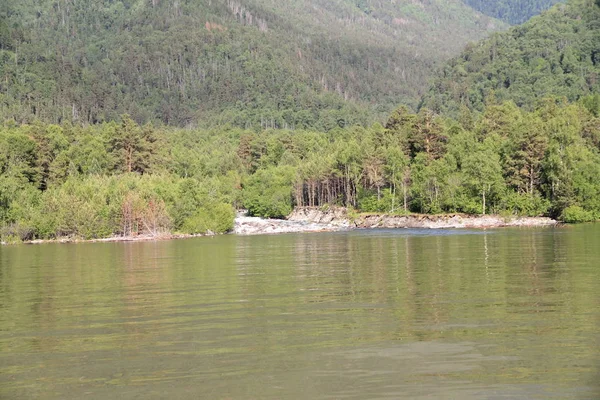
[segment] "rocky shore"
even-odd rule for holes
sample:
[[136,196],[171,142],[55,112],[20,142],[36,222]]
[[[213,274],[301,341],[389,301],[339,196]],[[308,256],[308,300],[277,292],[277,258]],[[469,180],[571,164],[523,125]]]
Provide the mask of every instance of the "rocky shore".
[[416,228],[429,229],[523,227],[553,226],[559,224],[555,220],[544,217],[506,217],[494,215],[485,215],[481,216],[460,214],[436,215],[420,215],[416,214],[404,215],[372,214],[362,214],[350,215],[346,208],[336,207],[321,208],[315,207],[298,207],[284,220],[263,219],[238,215],[235,224],[234,233],[243,235],[304,232],[331,231],[353,229],[392,228]]
[[297,220],[290,219],[286,220],[266,219],[246,216],[242,214],[237,214],[233,231],[234,234],[246,235],[269,234],[289,233],[312,232],[337,231],[349,228],[349,225],[332,221],[328,222],[304,220],[299,219]]
[[507,217],[495,215],[472,215],[460,214],[426,215],[417,214],[401,215],[377,214],[362,214],[350,215],[345,208],[335,207],[324,209],[313,207],[301,207],[294,210],[287,220],[340,225],[355,228],[423,228],[430,229],[453,228],[490,228],[516,226],[552,226],[559,223],[554,219],[543,217]]

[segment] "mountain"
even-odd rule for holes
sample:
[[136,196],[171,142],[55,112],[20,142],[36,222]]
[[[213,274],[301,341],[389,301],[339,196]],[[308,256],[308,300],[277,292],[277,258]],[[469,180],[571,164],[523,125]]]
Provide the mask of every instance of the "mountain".
[[513,25],[517,25],[523,23],[532,17],[539,14],[543,11],[548,9],[556,3],[562,2],[562,0],[465,0],[465,3],[481,13],[501,20]]
[[551,96],[564,97],[571,102],[592,94],[600,93],[600,6],[598,1],[588,0],[572,0],[565,5],[560,4],[520,26],[514,27],[503,33],[498,33],[477,44],[469,45],[463,53],[446,64],[435,79],[420,104],[437,112],[457,116],[462,106],[481,112],[486,102],[500,102],[511,100],[521,107],[531,110],[540,99]]
[[0,120],[93,123],[116,119],[127,112],[139,123],[154,122],[179,126],[233,125],[250,128],[286,127],[330,129],[335,126],[369,122],[388,113],[396,104],[416,105],[428,78],[439,62],[458,53],[467,42],[485,37],[492,31],[506,28],[502,22],[478,13],[459,0],[334,0],[59,0],[52,2],[29,0],[3,0],[0,11]]

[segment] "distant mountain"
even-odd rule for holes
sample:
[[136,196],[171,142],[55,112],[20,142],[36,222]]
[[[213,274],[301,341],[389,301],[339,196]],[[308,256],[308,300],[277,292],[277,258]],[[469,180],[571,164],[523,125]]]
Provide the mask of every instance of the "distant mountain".
[[508,32],[498,33],[480,43],[469,45],[463,53],[446,64],[434,80],[421,105],[438,112],[457,116],[462,106],[481,111],[486,102],[512,100],[520,107],[532,108],[538,100],[550,96],[564,97],[572,101],[591,94],[600,93],[600,5],[598,0],[573,0],[564,5],[557,5],[550,10],[520,26],[511,28]]
[[324,129],[356,123],[365,123],[386,114],[399,103],[415,106],[436,64],[459,52],[467,42],[485,37],[491,32],[507,27],[501,22],[478,13],[459,0],[335,0],[58,0],[54,1],[4,0],[0,6],[0,120],[61,122],[68,121],[93,123],[114,119],[126,112],[140,123],[151,121],[180,126],[229,124],[244,127],[315,127]]
[[555,4],[565,0],[465,0],[465,3],[482,13],[504,21],[510,24],[515,25],[523,23],[532,17],[539,14],[543,11],[548,9]]

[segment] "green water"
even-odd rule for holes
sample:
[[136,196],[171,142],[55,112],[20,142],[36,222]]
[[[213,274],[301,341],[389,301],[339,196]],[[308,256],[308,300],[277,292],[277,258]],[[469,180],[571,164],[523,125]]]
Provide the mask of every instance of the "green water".
[[473,231],[384,230],[246,237],[227,236],[162,242],[24,245],[0,247],[0,399],[542,399],[600,399],[600,224],[575,227]]

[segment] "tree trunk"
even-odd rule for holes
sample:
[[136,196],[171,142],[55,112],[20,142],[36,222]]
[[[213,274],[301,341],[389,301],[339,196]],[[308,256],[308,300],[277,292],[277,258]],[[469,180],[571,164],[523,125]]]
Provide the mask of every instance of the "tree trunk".
[[391,213],[394,213],[395,209],[395,202],[396,190],[396,186],[393,182],[392,185],[392,198]]
[[530,179],[529,186],[529,194],[530,196],[533,195],[534,179],[534,170],[533,166],[530,166],[530,170],[529,174]]
[[485,215],[486,213],[486,192],[485,188],[483,188],[482,193],[482,214]]

